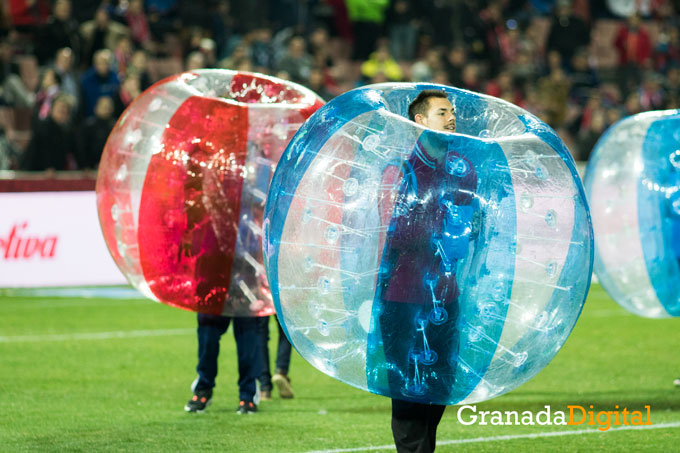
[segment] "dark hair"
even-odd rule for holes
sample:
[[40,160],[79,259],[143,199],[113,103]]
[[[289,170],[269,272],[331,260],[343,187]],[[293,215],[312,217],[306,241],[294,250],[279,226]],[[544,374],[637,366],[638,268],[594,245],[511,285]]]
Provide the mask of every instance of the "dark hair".
[[417,97],[413,100],[409,106],[408,111],[409,118],[411,121],[415,121],[415,116],[418,114],[426,114],[429,107],[429,98],[433,97],[449,99],[447,95],[443,90],[432,89],[428,89],[420,92]]

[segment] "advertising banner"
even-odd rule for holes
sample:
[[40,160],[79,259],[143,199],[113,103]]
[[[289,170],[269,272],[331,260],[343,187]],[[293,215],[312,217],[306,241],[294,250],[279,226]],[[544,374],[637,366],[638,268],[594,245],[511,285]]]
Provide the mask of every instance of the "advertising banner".
[[100,285],[127,284],[126,280],[116,266],[108,251],[101,233],[96,210],[96,195],[94,191],[48,192],[0,193],[0,288],[19,287]]

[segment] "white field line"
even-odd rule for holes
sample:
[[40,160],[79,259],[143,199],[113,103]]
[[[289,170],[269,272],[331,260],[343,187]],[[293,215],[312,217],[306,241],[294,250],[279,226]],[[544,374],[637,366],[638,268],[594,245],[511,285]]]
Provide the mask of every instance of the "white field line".
[[36,301],[31,301],[27,300],[19,303],[8,303],[0,302],[0,307],[3,311],[20,310],[43,308],[56,309],[61,308],[102,307],[109,307],[126,306],[147,304],[149,303],[154,304],[157,303],[149,300],[131,299],[110,299],[90,300],[86,299],[74,300],[67,299],[63,300],[56,299],[47,301],[42,300]]
[[185,335],[196,332],[196,328],[184,328],[180,329],[137,330],[127,331],[98,332],[84,333],[58,334],[32,335],[10,336],[0,336],[0,344],[5,343],[32,342],[50,342],[80,340],[97,340],[120,339],[163,336]]
[[[585,434],[603,434],[620,431],[629,430],[648,430],[655,429],[676,428],[680,428],[680,422],[670,422],[652,425],[632,426],[625,426],[618,428],[611,428],[607,431],[601,431],[597,429],[588,429],[556,431],[541,433],[532,433],[512,435],[506,435],[465,439],[437,441],[437,446],[460,444],[489,442],[513,440],[518,439],[528,439]],[[335,453],[356,452],[386,450],[394,450],[395,445],[384,445],[380,446],[369,446],[357,448],[322,450],[309,451],[308,453]]]

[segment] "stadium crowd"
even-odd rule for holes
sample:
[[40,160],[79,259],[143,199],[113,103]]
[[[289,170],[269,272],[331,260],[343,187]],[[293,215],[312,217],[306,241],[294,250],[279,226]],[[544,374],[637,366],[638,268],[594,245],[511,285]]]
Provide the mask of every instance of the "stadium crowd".
[[533,113],[558,131],[577,160],[586,160],[601,133],[620,118],[643,111],[680,107],[680,0],[638,0],[636,12],[626,17],[616,16],[611,0],[254,0],[237,2],[228,0],[11,0],[0,3],[0,168],[34,171],[96,169],[108,134],[124,109],[145,89],[162,78],[181,71],[207,67],[262,72],[306,85],[326,100],[363,84],[391,81],[435,82],[481,92],[509,100]]

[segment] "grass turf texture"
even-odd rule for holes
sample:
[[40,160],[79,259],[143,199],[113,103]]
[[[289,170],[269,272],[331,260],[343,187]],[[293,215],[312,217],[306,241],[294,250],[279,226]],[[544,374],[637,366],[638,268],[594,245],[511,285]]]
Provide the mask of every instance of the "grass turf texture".
[[[0,295],[0,451],[172,451],[287,452],[391,445],[390,400],[345,385],[320,373],[295,354],[290,370],[296,395],[293,400],[281,400],[275,392],[273,401],[262,402],[258,414],[243,416],[235,414],[238,403],[235,345],[231,331],[223,338],[219,377],[212,404],[204,414],[186,414],[182,407],[189,398],[196,360],[195,314],[142,300],[85,299],[20,297],[6,291]],[[671,381],[680,375],[680,319],[650,320],[630,315],[613,302],[599,286],[594,285],[575,329],[555,359],[531,381],[508,394],[476,406],[480,410],[540,411],[549,404],[552,411],[567,411],[566,405],[594,406],[595,410],[614,410],[615,405],[637,411],[650,404],[653,424],[680,422],[680,388],[674,388]],[[439,444],[437,451],[657,451],[677,451],[680,427],[623,431],[449,445]],[[455,406],[447,409],[439,429],[438,441],[585,429],[597,429],[593,426],[465,426],[457,422]],[[124,338],[93,338],[89,333],[143,331]],[[272,338],[276,338],[275,325],[271,322]]]

